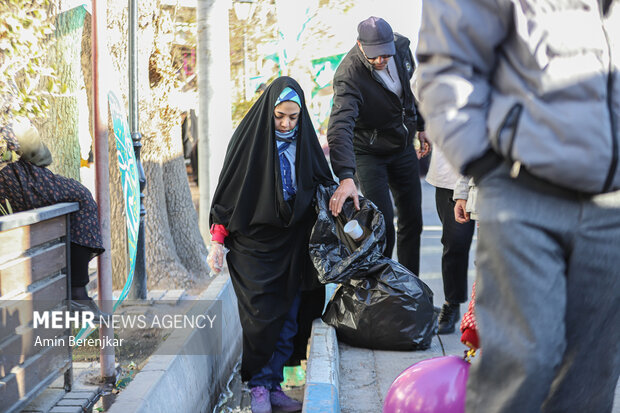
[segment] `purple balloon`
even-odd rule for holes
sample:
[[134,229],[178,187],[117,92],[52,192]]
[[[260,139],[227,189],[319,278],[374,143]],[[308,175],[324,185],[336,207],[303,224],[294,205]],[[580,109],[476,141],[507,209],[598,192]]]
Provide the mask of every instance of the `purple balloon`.
[[463,413],[465,409],[466,384],[469,370],[469,363],[457,356],[445,356],[424,360],[409,367],[396,378],[390,387],[386,396],[383,408],[383,413]]

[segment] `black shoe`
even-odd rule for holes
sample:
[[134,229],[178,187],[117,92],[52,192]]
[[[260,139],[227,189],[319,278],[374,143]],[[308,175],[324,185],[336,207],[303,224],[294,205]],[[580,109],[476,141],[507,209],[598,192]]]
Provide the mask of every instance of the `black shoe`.
[[108,320],[111,315],[100,310],[92,298],[89,298],[85,300],[71,300],[71,311],[79,313],[86,312],[90,312],[94,314],[94,319],[93,317],[92,323],[97,326],[101,325],[101,320]]
[[455,326],[457,322],[460,318],[460,304],[451,304],[445,303],[442,308],[439,317],[438,334],[452,334],[455,330]]

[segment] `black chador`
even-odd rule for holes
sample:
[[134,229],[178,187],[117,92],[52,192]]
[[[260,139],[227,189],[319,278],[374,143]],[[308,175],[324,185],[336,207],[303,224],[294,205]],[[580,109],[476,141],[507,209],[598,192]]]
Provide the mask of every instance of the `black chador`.
[[[230,251],[227,256],[228,266],[237,298],[243,335],[242,380],[247,381],[268,362],[273,352],[285,318],[293,300],[300,291],[308,291],[319,287],[308,252],[308,242],[311,229],[316,219],[312,201],[317,184],[332,184],[332,176],[309,117],[302,90],[294,78],[282,77],[275,80],[265,91],[245,116],[231,138],[211,208],[210,223],[223,225],[230,233],[225,242]],[[297,188],[295,197],[285,202],[275,135],[274,107],[280,94],[287,86],[293,89],[301,99],[302,104],[298,124],[295,163]],[[315,300],[311,303],[304,302],[303,293],[299,316],[309,319],[320,316],[323,302]],[[300,319],[302,331],[304,322]]]

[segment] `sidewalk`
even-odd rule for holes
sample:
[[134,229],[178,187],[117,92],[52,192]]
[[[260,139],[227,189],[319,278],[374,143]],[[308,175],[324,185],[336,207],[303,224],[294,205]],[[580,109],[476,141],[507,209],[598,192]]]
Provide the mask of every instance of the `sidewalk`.
[[[386,395],[393,380],[407,367],[422,360],[443,355],[439,339],[434,337],[429,350],[408,352],[369,350],[352,347],[342,343],[338,344],[340,355],[340,400],[342,412],[353,413],[380,412]],[[434,189],[428,184],[423,186],[424,221],[425,227],[422,235],[421,250],[421,263],[420,278],[433,290],[435,306],[441,307],[445,300],[441,275],[441,259],[442,251],[440,222],[434,209]],[[457,326],[453,334],[440,336],[446,355],[463,356],[466,347],[460,343],[460,333]],[[475,277],[474,256],[477,238],[475,233],[470,253],[468,288],[472,286]],[[461,305],[461,315],[467,310],[467,303]]]
[[[358,348],[334,341],[324,340],[322,336],[326,334],[335,336],[331,327],[324,325],[316,329],[321,339],[316,341],[314,334],[312,343],[314,347],[309,363],[304,412],[310,413],[337,412],[355,413],[378,412],[382,411],[383,401],[392,382],[404,369],[417,362],[426,359],[444,355],[439,341],[435,336],[429,349],[424,351],[383,351]],[[435,209],[434,188],[423,181],[422,185],[423,215],[424,228],[421,245],[420,277],[434,292],[434,305],[440,308],[444,301],[443,285],[441,277],[441,225]],[[327,407],[324,396],[307,392],[313,385],[312,380],[326,381],[316,375],[316,364],[312,358],[316,358],[321,351],[334,353],[339,362],[333,362],[327,367],[336,378],[333,382],[337,395]],[[440,336],[446,355],[462,355],[466,347],[460,343],[460,334],[456,332],[450,335]],[[475,234],[470,256],[468,288],[471,288],[474,278],[474,254],[476,243]],[[461,314],[467,310],[467,303],[461,305]]]

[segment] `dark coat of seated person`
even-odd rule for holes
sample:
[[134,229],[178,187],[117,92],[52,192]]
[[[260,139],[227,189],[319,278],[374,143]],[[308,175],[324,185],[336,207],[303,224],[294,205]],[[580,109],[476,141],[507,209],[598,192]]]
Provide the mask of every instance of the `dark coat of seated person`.
[[86,286],[89,282],[88,265],[90,260],[104,251],[100,230],[97,205],[89,190],[78,181],[52,173],[47,167],[53,162],[50,151],[40,139],[37,129],[25,120],[0,127],[0,201],[6,210],[8,201],[13,212],[20,212],[64,202],[79,202],[79,210],[70,215],[71,252],[71,288],[72,308],[79,311],[86,310],[101,314],[91,298],[87,295]]

